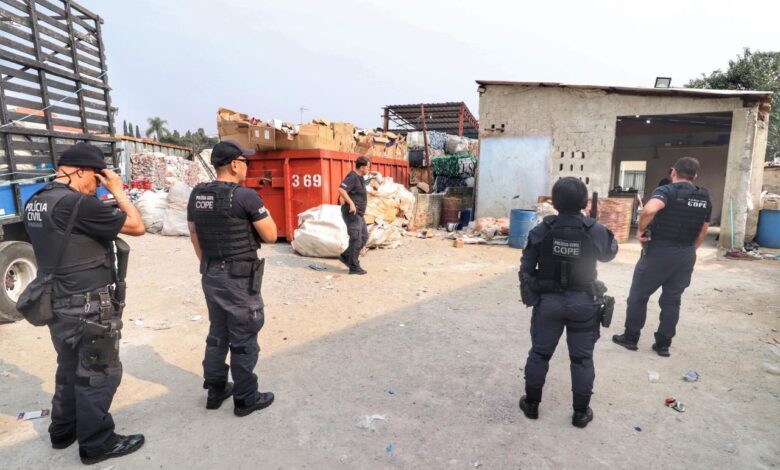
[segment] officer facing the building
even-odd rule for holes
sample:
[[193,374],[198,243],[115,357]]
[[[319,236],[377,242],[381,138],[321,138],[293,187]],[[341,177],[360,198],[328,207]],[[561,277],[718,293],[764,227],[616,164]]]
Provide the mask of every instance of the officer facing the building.
[[[216,169],[217,180],[207,183],[201,183],[194,188],[188,204],[187,215],[192,244],[199,260],[210,323],[203,363],[204,373],[204,388],[208,390],[206,409],[217,409],[232,394],[235,415],[241,417],[270,406],[274,400],[273,392],[258,392],[258,378],[253,372],[258,360],[259,350],[257,336],[264,323],[264,306],[260,293],[265,261],[259,259],[257,253],[261,240],[267,243],[276,242],[277,228],[259,195],[251,189],[239,185],[247,179],[247,156],[255,152],[242,150],[234,141],[223,141],[214,146],[210,160]],[[224,361],[230,351],[230,367]],[[230,370],[234,383],[227,381]]]
[[367,205],[367,194],[364,176],[370,172],[370,159],[361,156],[356,159],[355,170],[350,172],[345,178],[337,190],[344,202],[341,208],[343,219],[347,227],[349,238],[348,248],[338,257],[349,269],[349,274],[363,275],[368,273],[360,266],[359,258],[361,250],[367,244],[368,234],[364,218]]
[[597,279],[596,261],[609,262],[616,256],[618,248],[611,231],[581,213],[587,204],[588,195],[586,185],[575,177],[565,177],[555,183],[552,190],[553,205],[560,215],[547,217],[529,233],[527,244],[523,251],[520,270],[521,293],[523,304],[532,307],[531,332],[532,347],[529,353],[525,369],[525,394],[518,404],[528,419],[537,419],[550,360],[565,327],[570,360],[574,410],[572,424],[583,429],[594,417],[589,405],[595,376],[593,360],[593,352],[605,306],[612,299],[603,295],[607,288]]
[[661,308],[659,325],[652,348],[659,356],[668,357],[672,339],[675,335],[678,321],[682,294],[689,285],[696,258],[696,251],[706,237],[711,213],[711,203],[707,190],[693,184],[697,176],[700,162],[690,157],[684,157],[677,161],[672,170],[672,183],[655,189],[641,212],[637,236],[643,247],[642,254],[635,268],[628,299],[624,334],[612,336],[614,342],[630,350],[637,350],[641,329],[645,326],[648,298],[660,288],[663,290],[658,302]]
[[[58,158],[58,170],[54,180],[31,197],[25,205],[23,220],[37,260],[39,274],[54,274],[54,281],[52,294],[54,319],[48,326],[57,356],[57,368],[49,431],[52,448],[65,449],[78,439],[80,458],[85,465],[132,453],[144,444],[144,436],[139,434],[126,436],[117,434],[109,409],[122,376],[122,365],[119,359],[119,340],[121,336],[121,311],[124,306],[124,277],[129,249],[124,241],[116,239],[119,233],[138,237],[146,232],[139,213],[123,190],[123,183],[119,176],[108,169],[101,148],[80,142],[65,151]],[[114,197],[118,207],[106,204],[95,197],[98,184],[102,184]]]

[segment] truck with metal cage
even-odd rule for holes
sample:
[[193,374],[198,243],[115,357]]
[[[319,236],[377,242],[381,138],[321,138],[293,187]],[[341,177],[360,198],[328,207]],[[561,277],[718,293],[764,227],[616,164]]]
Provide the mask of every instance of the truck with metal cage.
[[104,46],[101,31],[103,20],[96,14],[71,0],[0,0],[0,273],[3,283],[0,293],[0,321],[11,321],[21,318],[15,308],[16,300],[36,274],[36,263],[31,244],[22,223],[22,210],[27,199],[52,178],[56,171],[56,157],[65,149],[78,142],[87,142],[102,148],[109,168],[117,168],[117,149]]

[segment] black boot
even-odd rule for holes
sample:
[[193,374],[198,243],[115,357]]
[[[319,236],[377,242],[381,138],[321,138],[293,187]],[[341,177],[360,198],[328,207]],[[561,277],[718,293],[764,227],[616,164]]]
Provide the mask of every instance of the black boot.
[[233,389],[233,384],[229,382],[225,383],[217,384],[208,387],[208,392],[206,408],[210,410],[218,409],[224,401],[232,395]]
[[593,413],[591,408],[587,407],[584,411],[576,411],[575,409],[572,419],[572,425],[579,428],[585,428],[589,422],[593,421]]
[[236,416],[243,417],[249,415],[255,411],[264,409],[271,405],[274,400],[274,394],[271,392],[265,392],[263,393],[258,393],[255,401],[251,404],[247,404],[245,400],[234,400],[234,413]]
[[140,434],[125,436],[115,434],[116,441],[107,452],[93,456],[87,456],[80,449],[80,454],[81,462],[86,465],[92,465],[111,458],[120,457],[134,452],[141,448],[145,441],[144,436]]
[[63,437],[59,437],[57,438],[51,437],[51,444],[53,449],[61,450],[67,448],[71,445],[77,440],[77,436],[74,434]]
[[572,394],[573,400],[573,408],[574,412],[572,420],[572,424],[577,427],[582,428],[586,427],[589,422],[593,420],[593,414],[589,404],[591,399],[591,395],[585,395],[574,393]]
[[520,398],[519,405],[520,408],[528,419],[538,419],[539,413],[538,415],[539,407],[539,402],[533,402],[529,401],[525,395]]
[[628,349],[634,351],[638,350],[639,333],[632,333],[627,330],[625,330],[624,334],[620,335],[613,335],[612,339],[614,343],[615,343]]
[[669,348],[671,344],[671,338],[668,338],[656,332],[655,335],[655,342],[652,346],[652,348],[659,356],[664,357],[670,357]]

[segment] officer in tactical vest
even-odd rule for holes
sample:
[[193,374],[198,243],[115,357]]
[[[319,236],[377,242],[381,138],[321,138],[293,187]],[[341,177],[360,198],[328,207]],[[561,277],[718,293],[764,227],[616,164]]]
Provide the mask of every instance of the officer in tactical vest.
[[[129,249],[125,242],[116,238],[119,233],[136,236],[144,235],[145,229],[139,213],[124,192],[122,181],[118,175],[108,169],[101,148],[80,142],[63,152],[58,159],[58,169],[55,179],[31,197],[24,206],[23,221],[35,252],[39,275],[54,274],[52,309],[55,317],[49,327],[58,363],[49,431],[52,448],[65,449],[78,439],[80,458],[84,464],[91,464],[137,451],[145,443],[143,434],[123,436],[114,432],[114,423],[109,409],[122,375],[122,365],[119,359],[119,344],[121,325],[121,311],[124,306],[124,277]],[[95,197],[98,184],[102,184],[114,197],[118,207],[106,204]],[[72,219],[72,231],[66,241],[66,231]],[[120,270],[116,268],[118,255],[125,258],[119,260]]]
[[676,161],[672,171],[672,183],[655,189],[641,212],[637,236],[643,247],[641,256],[635,268],[628,299],[624,334],[612,336],[614,342],[630,350],[637,350],[641,329],[645,326],[648,298],[661,287],[662,291],[659,302],[661,309],[659,325],[652,348],[659,356],[668,357],[672,339],[675,335],[678,321],[682,294],[689,285],[696,258],[696,251],[706,237],[711,213],[711,203],[707,190],[693,184],[697,176],[700,162],[688,156]]
[[521,296],[524,304],[533,308],[531,323],[532,348],[529,353],[525,369],[525,393],[518,404],[528,419],[537,419],[550,360],[565,327],[570,359],[574,410],[572,424],[583,429],[594,417],[589,405],[594,381],[593,349],[599,336],[600,323],[607,327],[611,316],[610,298],[604,295],[606,288],[597,278],[596,261],[609,262],[616,256],[618,248],[611,231],[591,218],[585,217],[581,212],[587,205],[588,193],[584,183],[573,177],[565,177],[555,183],[552,190],[553,205],[560,215],[547,217],[529,233],[527,244],[523,251],[520,270]]
[[[260,291],[265,261],[258,259],[257,251],[260,247],[260,240],[272,244],[277,238],[276,226],[259,195],[253,190],[239,185],[247,178],[247,156],[255,152],[242,150],[235,142],[225,141],[217,144],[212,151],[211,162],[217,170],[217,180],[197,185],[191,194],[187,214],[192,244],[200,262],[203,289],[209,314],[210,326],[203,363],[204,373],[204,388],[208,390],[206,409],[218,409],[227,397],[233,396],[235,416],[244,416],[270,406],[275,398],[272,392],[258,392],[257,376],[253,372],[258,359],[259,349],[257,336],[264,323],[264,307]],[[227,381],[230,370],[235,384]],[[230,351],[230,367],[224,362]]]

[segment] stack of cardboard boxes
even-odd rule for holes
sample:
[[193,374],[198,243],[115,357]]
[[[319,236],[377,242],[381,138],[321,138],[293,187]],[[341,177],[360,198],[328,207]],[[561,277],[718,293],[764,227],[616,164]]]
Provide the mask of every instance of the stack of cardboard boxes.
[[218,131],[220,140],[232,140],[239,144],[242,148],[249,148],[257,150],[270,150],[275,148],[276,136],[275,129],[269,125],[247,115],[235,112],[221,107],[218,112]]
[[367,130],[357,130],[352,123],[342,122],[332,122],[322,119],[314,119],[311,123],[293,126],[276,121],[268,124],[240,113],[222,108],[218,112],[218,129],[220,140],[233,140],[243,147],[260,151],[265,150],[287,150],[320,149],[354,153],[361,155],[406,160],[408,159],[408,148],[404,138],[398,134]]

